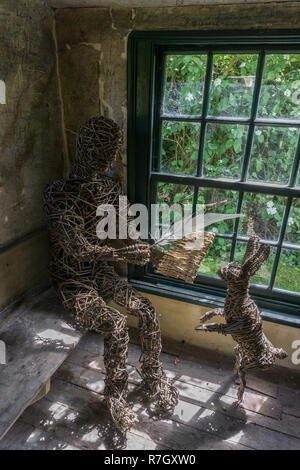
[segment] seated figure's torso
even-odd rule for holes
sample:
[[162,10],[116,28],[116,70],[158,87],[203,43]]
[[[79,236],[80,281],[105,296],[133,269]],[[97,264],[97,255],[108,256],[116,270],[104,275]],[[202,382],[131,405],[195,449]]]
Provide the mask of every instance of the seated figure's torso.
[[101,262],[99,263],[95,260],[87,262],[79,260],[74,251],[74,255],[67,253],[62,242],[65,230],[68,224],[76,225],[78,230],[89,243],[100,246],[107,244],[105,240],[101,240],[97,238],[96,229],[97,223],[102,219],[96,216],[97,207],[101,204],[111,204],[117,208],[119,203],[119,196],[121,192],[120,183],[111,178],[104,176],[95,180],[89,181],[73,179],[63,179],[55,181],[46,187],[45,194],[45,207],[49,222],[51,245],[51,273],[54,281],[59,282],[71,278],[85,278],[89,275],[93,275],[97,269],[101,268]]

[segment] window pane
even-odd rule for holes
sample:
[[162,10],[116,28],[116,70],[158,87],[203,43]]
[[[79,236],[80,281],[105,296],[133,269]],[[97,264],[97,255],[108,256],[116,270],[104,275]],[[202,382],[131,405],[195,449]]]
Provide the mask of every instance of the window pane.
[[211,95],[209,114],[217,116],[248,117],[250,114],[253,90],[255,79],[258,56],[257,54],[215,54],[213,60],[213,71]]
[[300,54],[267,54],[266,56],[258,112],[258,117],[271,118],[278,118],[299,119],[300,107],[300,99],[299,93],[300,83],[296,82],[300,80]]
[[[197,203],[202,205],[203,204],[205,205],[204,209],[204,213],[208,213],[210,212],[224,214],[232,214],[237,213],[237,209],[238,193],[235,191],[210,188],[205,189],[203,188],[199,188],[198,198]],[[205,230],[223,234],[232,234],[234,226],[234,219],[231,219],[219,222],[206,227]]]
[[192,204],[193,200],[194,188],[191,186],[186,185],[169,183],[162,182],[157,184],[157,203],[166,203],[170,205],[177,203],[181,205],[188,204]]
[[[199,274],[214,275],[216,276],[219,268],[224,266],[229,263],[230,259],[231,244],[231,240],[225,239],[218,237],[216,237],[213,242],[207,254],[202,262],[198,271]],[[210,231],[210,229],[207,230]]]
[[196,123],[173,122],[169,121],[163,121],[162,153],[162,170],[167,172],[183,174],[195,174],[197,169],[198,152],[199,144],[200,125]]
[[300,198],[295,198],[293,200],[289,215],[284,239],[286,241],[300,245]]
[[248,180],[259,181],[282,184],[287,184],[289,180],[299,135],[299,129],[295,128],[275,127],[269,127],[257,126],[255,129],[253,144],[250,161],[248,175]]
[[[267,286],[269,283],[272,271],[276,250],[274,247],[270,247],[271,251],[268,260],[264,263],[256,274],[250,278],[250,283],[258,284]],[[238,262],[238,263],[242,263],[246,248],[246,242],[237,242],[236,244],[235,251],[234,260]]]
[[[161,229],[169,230],[169,225],[180,219],[184,216],[184,206],[188,204],[190,205],[190,211],[185,213],[188,217],[192,212],[192,207],[194,192],[194,188],[190,186],[178,184],[166,183],[160,182],[157,186],[157,196],[156,203],[160,205],[163,204],[167,204],[170,209],[173,204],[176,204],[175,210],[163,211],[159,218],[160,237],[161,235]],[[151,227],[152,229],[157,230],[157,227]]]
[[207,55],[168,55],[166,61],[166,78],[163,105],[163,114],[172,115],[200,115],[202,110],[203,93],[207,59]]
[[300,251],[294,250],[282,249],[277,270],[274,286],[278,288],[292,291],[296,292],[300,292]]
[[247,132],[248,126],[240,125],[214,124],[208,124],[206,132],[206,140],[204,156],[204,175],[210,177],[235,178],[240,178],[241,174],[242,162],[244,152],[247,138]]
[[286,198],[281,196],[252,193],[245,193],[243,199],[241,213],[245,216],[240,219],[239,230],[239,235],[248,236],[248,227],[253,223],[254,232],[262,239],[271,240],[277,240],[282,222],[282,218],[286,202]]

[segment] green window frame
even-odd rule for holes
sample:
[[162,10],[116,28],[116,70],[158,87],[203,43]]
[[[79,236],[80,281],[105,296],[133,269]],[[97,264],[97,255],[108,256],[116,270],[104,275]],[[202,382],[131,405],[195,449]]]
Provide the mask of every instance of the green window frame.
[[[249,192],[270,195],[275,195],[287,198],[277,241],[264,240],[275,249],[273,266],[268,286],[251,285],[251,293],[261,307],[269,311],[283,312],[290,315],[299,315],[300,293],[274,288],[275,278],[282,249],[300,249],[300,245],[296,246],[285,241],[284,236],[293,200],[300,197],[300,188],[297,184],[300,160],[300,136],[296,149],[288,184],[261,184],[247,180],[247,175],[256,125],[263,127],[291,127],[300,129],[300,119],[268,119],[257,117],[258,107],[266,54],[275,53],[300,53],[300,36],[289,31],[259,32],[220,32],[213,33],[203,32],[134,32],[129,36],[128,47],[128,195],[132,203],[142,203],[148,206],[156,201],[157,187],[158,183],[169,183],[189,185],[193,188],[193,200],[194,208],[197,201],[199,188],[207,188],[226,189],[238,192],[237,212],[241,211],[244,194]],[[239,53],[258,54],[258,59],[252,97],[250,117],[221,117],[208,115],[213,62],[213,55],[220,53]],[[207,58],[201,115],[195,116],[171,116],[162,114],[162,102],[165,83],[165,72],[166,56],[177,54],[206,54]],[[247,125],[247,134],[240,179],[213,178],[205,176],[203,169],[204,150],[206,130],[209,124]],[[161,171],[162,126],[164,121],[175,121],[194,122],[200,125],[197,169],[194,175],[186,175]],[[157,275],[147,266],[143,268],[130,266],[129,271],[129,281],[144,286],[156,285],[156,292],[169,292],[168,296],[175,292],[178,299],[187,300],[203,297],[208,305],[212,303],[218,304],[224,296],[226,291],[224,283],[215,276],[199,275],[193,285],[188,285],[181,281]],[[232,243],[230,257],[232,261],[237,243],[247,239],[238,233],[240,220],[236,219],[232,235],[218,234],[221,238],[230,239]]]

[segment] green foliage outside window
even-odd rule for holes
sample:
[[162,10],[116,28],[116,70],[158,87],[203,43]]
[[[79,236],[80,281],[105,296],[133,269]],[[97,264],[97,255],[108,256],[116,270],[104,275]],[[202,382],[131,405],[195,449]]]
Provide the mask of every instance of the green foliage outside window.
[[[183,175],[197,175],[197,170],[201,122],[186,122],[186,118],[201,117],[207,59],[207,54],[191,55],[167,55],[164,97],[162,108],[163,124],[162,128],[161,171]],[[227,118],[249,118],[250,114],[258,60],[258,54],[214,54],[209,96],[208,115]],[[258,124],[254,129],[253,140],[246,179],[250,182],[288,185],[299,137],[299,127],[275,125],[271,123],[263,126]],[[266,54],[257,112],[257,118],[298,120],[300,115],[300,96],[297,91],[300,87],[300,54]],[[229,123],[223,122],[207,122],[203,155],[203,177],[240,180],[248,132],[248,123]],[[256,233],[265,240],[277,242],[287,199],[286,197],[256,193],[245,193],[243,197],[242,212],[245,216],[239,224],[238,236],[246,236],[249,217],[253,220]],[[282,248],[274,287],[300,292],[300,250]],[[239,195],[237,191],[209,188],[199,188],[197,203],[209,205],[207,210],[215,212],[236,213]],[[200,269],[200,273],[214,275],[220,265],[229,262],[231,240],[217,236]],[[170,203],[191,203],[192,187],[161,182],[158,186],[158,201]],[[300,198],[294,198],[287,223],[284,241],[295,245],[300,245]],[[255,277],[254,282],[265,285],[269,282],[276,248],[272,248],[272,253],[263,273],[259,272]],[[219,234],[233,235],[234,221],[225,221],[208,228]],[[235,259],[240,261],[243,251],[243,242],[236,242]]]

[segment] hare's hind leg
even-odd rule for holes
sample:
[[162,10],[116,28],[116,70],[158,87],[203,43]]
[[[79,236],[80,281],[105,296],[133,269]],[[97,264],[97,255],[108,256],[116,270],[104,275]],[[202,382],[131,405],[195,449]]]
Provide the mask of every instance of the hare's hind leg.
[[236,379],[238,376],[240,383],[237,395],[238,400],[238,404],[242,403],[244,391],[246,386],[246,373],[244,361],[241,352],[239,345],[234,346],[234,352],[236,357],[236,361],[234,367],[234,371]]

